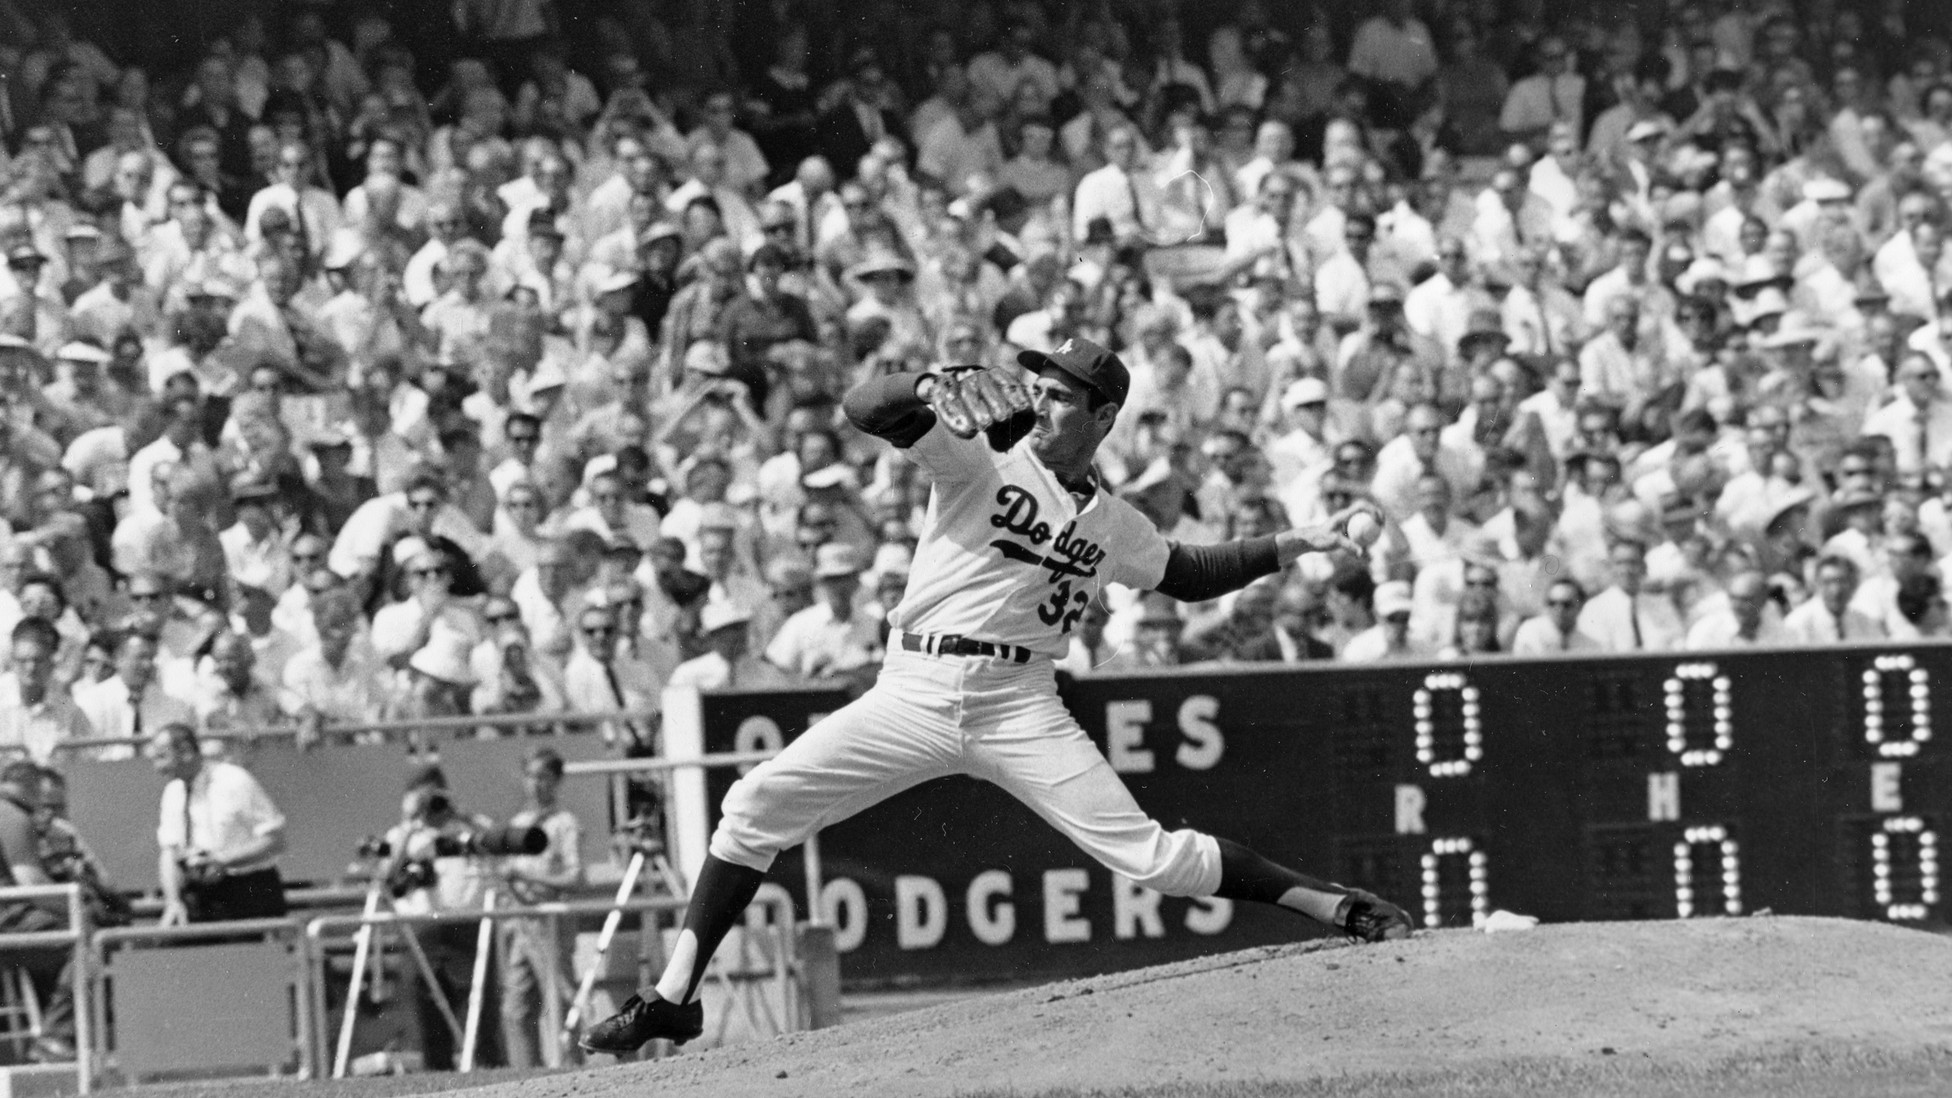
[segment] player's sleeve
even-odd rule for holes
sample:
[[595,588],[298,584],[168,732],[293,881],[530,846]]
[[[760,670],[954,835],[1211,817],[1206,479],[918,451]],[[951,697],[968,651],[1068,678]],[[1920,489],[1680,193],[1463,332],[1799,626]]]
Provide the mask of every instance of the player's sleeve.
[[1242,588],[1262,577],[1277,572],[1280,566],[1275,536],[1270,535],[1212,545],[1189,546],[1170,543],[1162,577],[1153,589],[1183,602],[1202,602]]
[[1172,546],[1151,521],[1124,500],[1108,495],[1103,502],[1112,519],[1112,531],[1104,541],[1108,551],[1105,574],[1108,581],[1143,591],[1156,589],[1164,575]]
[[938,418],[933,409],[915,392],[922,374],[904,373],[871,378],[852,388],[843,399],[843,410],[855,427],[908,451],[911,457],[937,477],[953,477],[974,461],[989,462],[987,447],[973,440],[960,439],[948,430],[936,430]]

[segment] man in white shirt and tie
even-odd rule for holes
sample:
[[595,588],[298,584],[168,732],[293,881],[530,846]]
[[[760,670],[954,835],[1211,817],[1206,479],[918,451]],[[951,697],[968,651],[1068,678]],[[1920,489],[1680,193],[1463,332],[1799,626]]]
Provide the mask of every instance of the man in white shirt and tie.
[[[116,674],[97,683],[77,687],[73,692],[74,702],[99,737],[140,740],[171,724],[195,725],[194,712],[186,702],[165,692],[156,675],[157,642],[148,635],[131,632],[124,637],[115,654]],[[100,759],[132,759],[137,753],[131,744],[98,748],[93,754]]]
[[1801,645],[1821,645],[1884,639],[1887,635],[1883,623],[1849,607],[1858,582],[1857,565],[1844,556],[1825,556],[1818,563],[1816,573],[1817,595],[1790,612],[1783,624],[1789,643]]
[[1899,473],[1921,473],[1929,466],[1952,465],[1952,405],[1940,398],[1940,369],[1928,355],[1914,351],[1903,357],[1897,372],[1899,393],[1896,399],[1868,417],[1861,433],[1866,436],[1880,435],[1890,439],[1894,448]]
[[1160,210],[1156,184],[1142,168],[1140,139],[1136,129],[1127,123],[1113,127],[1105,137],[1106,165],[1082,177],[1076,188],[1073,205],[1073,231],[1076,239],[1085,239],[1091,221],[1102,216],[1111,223],[1115,238],[1122,244],[1144,239],[1149,227],[1157,222]]
[[1617,540],[1609,549],[1608,558],[1615,583],[1590,599],[1578,618],[1579,629],[1595,638],[1606,651],[1619,652],[1661,651],[1680,649],[1685,638],[1686,627],[1669,598],[1643,590],[1646,576],[1645,547],[1637,541]]

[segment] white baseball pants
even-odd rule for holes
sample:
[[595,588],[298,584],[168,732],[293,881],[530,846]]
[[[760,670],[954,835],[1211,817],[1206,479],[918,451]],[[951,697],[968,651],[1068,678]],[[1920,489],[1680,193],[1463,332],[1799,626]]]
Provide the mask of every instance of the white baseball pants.
[[781,850],[801,843],[810,834],[927,780],[958,773],[1000,785],[1110,870],[1144,887],[1172,896],[1210,896],[1221,883],[1220,848],[1211,836],[1188,829],[1168,832],[1141,809],[1116,773],[1063,705],[1056,692],[1053,663],[1042,656],[1020,665],[993,657],[930,655],[892,649],[875,684],[865,695],[822,720],[773,758],[758,765],[729,790],[709,849],[722,860],[765,872]]

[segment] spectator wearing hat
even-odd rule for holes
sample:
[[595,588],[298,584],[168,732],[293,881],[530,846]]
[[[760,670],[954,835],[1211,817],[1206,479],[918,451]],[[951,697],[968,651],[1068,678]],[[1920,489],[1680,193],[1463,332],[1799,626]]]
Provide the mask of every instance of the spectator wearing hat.
[[134,250],[117,236],[104,241],[98,251],[95,268],[98,281],[75,299],[70,307],[69,328],[74,337],[91,339],[105,345],[124,332],[147,332],[157,329],[161,318],[160,308],[155,296],[142,281]]
[[61,345],[54,357],[59,376],[44,391],[41,407],[49,432],[65,446],[89,431],[118,424],[123,416],[132,416],[135,403],[122,394],[111,394],[111,387],[104,383],[103,373],[112,356],[101,344],[84,340],[75,340]]
[[1280,396],[1281,425],[1286,431],[1272,439],[1263,448],[1275,485],[1290,484],[1306,470],[1325,464],[1332,459],[1331,447],[1335,439],[1330,430],[1328,410],[1329,390],[1327,383],[1318,377],[1301,377],[1289,383]]
[[1375,587],[1373,597],[1374,625],[1350,637],[1338,656],[1343,662],[1370,663],[1425,659],[1435,655],[1424,642],[1411,634],[1410,623],[1414,602],[1410,583],[1394,580]]
[[[479,580],[468,560],[441,540],[410,537],[397,544],[393,552],[404,581],[405,596],[380,608],[373,617],[373,641],[378,656],[397,671],[415,670],[451,685],[472,684],[471,676],[450,674],[451,653],[458,645],[464,657],[480,639],[483,631],[479,616]],[[413,663],[423,653],[438,666],[431,670]]]
[[1851,602],[1858,586],[1859,572],[1855,563],[1846,556],[1825,555],[1818,560],[1815,569],[1816,595],[1790,611],[1783,621],[1783,630],[1790,642],[1801,646],[1816,646],[1855,641],[1882,640],[1888,635],[1882,622],[1853,608]]
[[784,672],[749,651],[751,613],[739,604],[721,600],[707,603],[700,613],[700,633],[706,649],[704,653],[679,665],[673,672],[668,685],[674,689],[712,690],[768,687],[786,685],[790,682]]
[[811,572],[815,597],[813,604],[788,617],[765,649],[765,659],[788,674],[805,680],[849,677],[878,666],[884,647],[873,619],[861,612],[857,604],[861,588],[862,562],[858,550],[850,544],[831,542],[816,549]]
[[1615,652],[1660,651],[1680,648],[1686,636],[1686,627],[1670,598],[1645,589],[1647,546],[1642,541],[1615,540],[1607,554],[1612,583],[1589,600],[1579,614],[1578,628],[1598,641],[1605,650]]
[[24,339],[43,355],[50,356],[71,337],[68,308],[61,298],[57,287],[49,285],[43,274],[47,266],[47,258],[31,241],[22,240],[6,247],[5,260],[11,288],[0,300],[0,314],[17,318],[13,323],[14,333]]
[[230,495],[237,522],[217,534],[228,572],[233,582],[267,591],[275,598],[293,581],[289,542],[279,523],[279,488],[270,481],[243,474],[231,484]]

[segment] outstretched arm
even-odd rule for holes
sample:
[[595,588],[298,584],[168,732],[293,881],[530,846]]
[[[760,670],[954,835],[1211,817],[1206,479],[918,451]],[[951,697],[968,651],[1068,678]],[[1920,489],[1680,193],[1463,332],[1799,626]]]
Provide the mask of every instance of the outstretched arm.
[[1339,512],[1322,523],[1283,531],[1272,535],[1202,546],[1172,544],[1158,591],[1182,602],[1202,602],[1245,587],[1256,580],[1284,569],[1305,553],[1341,551],[1359,557],[1363,551],[1345,532],[1349,519],[1361,511],[1376,515],[1372,506],[1363,502]]

